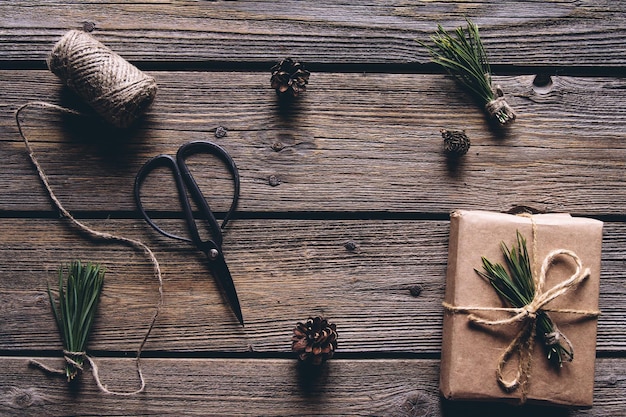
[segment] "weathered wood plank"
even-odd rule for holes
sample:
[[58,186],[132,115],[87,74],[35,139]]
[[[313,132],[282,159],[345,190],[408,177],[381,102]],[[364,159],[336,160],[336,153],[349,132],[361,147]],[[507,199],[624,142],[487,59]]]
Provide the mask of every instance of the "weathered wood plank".
[[[448,221],[267,220],[236,220],[227,228],[224,250],[242,305],[246,326],[241,328],[217,291],[201,254],[184,245],[160,237],[139,220],[87,220],[98,230],[143,240],[155,251],[164,273],[165,304],[146,349],[154,351],[201,352],[207,351],[246,352],[289,352],[292,326],[311,315],[323,314],[337,324],[339,332],[339,352],[407,352],[435,354],[440,350],[448,234]],[[0,224],[0,274],[5,278],[0,281],[0,349],[15,351],[27,349],[55,349],[61,344],[46,297],[46,282],[56,285],[56,270],[61,263],[79,259],[103,263],[108,271],[103,297],[89,348],[97,350],[134,351],[143,336],[157,301],[157,286],[149,265],[142,254],[117,244],[92,244],[68,228],[64,221],[52,219],[1,219]],[[606,223],[603,247],[598,348],[602,352],[622,352],[626,347],[623,318],[626,314],[626,280],[623,257],[626,240],[626,224]],[[421,290],[416,296],[410,292],[415,286]],[[346,242],[352,242],[355,248],[345,247]],[[171,221],[163,223],[169,227],[176,225]]]
[[[91,122],[63,118],[53,111],[31,108],[24,113],[24,127],[59,197],[69,210],[133,211],[132,186],[134,175],[144,161],[161,152],[173,153],[186,140],[211,139],[225,146],[239,166],[242,182],[240,212],[324,211],[447,212],[460,206],[505,211],[519,204],[547,211],[566,211],[588,214],[622,214],[626,199],[626,111],[626,85],[623,79],[554,77],[550,87],[533,87],[533,76],[497,77],[520,116],[506,134],[490,129],[481,110],[452,81],[441,75],[394,74],[313,74],[310,89],[290,112],[280,111],[266,73],[218,73],[155,72],[161,88],[143,126],[129,133],[113,132]],[[53,75],[45,71],[0,71],[0,151],[5,159],[0,169],[3,185],[2,210],[49,210],[50,206],[19,139],[12,113],[22,103],[41,98],[76,106]],[[441,129],[465,129],[472,140],[472,149],[457,165],[448,162],[442,150]],[[199,183],[217,197],[213,205],[223,211],[229,203],[225,187],[229,181],[211,181],[211,171],[198,166]],[[176,201],[168,191],[172,183],[155,181],[151,206],[164,210],[177,210]],[[220,125],[228,128],[228,136],[216,140],[213,130]]]
[[[4,380],[0,398],[0,411],[4,416],[58,415],[87,415],[97,410],[97,415],[118,416],[159,415],[244,416],[249,415],[278,416],[393,416],[398,417],[421,416],[438,417],[504,415],[515,417],[540,414],[559,417],[598,416],[619,416],[626,412],[623,392],[626,388],[624,362],[617,359],[597,359],[593,409],[577,411],[528,405],[522,407],[490,403],[458,403],[443,401],[438,396],[438,360],[331,360],[317,373],[305,372],[292,360],[252,359],[143,359],[147,388],[145,393],[131,397],[116,397],[99,393],[91,375],[84,375],[79,387],[70,390],[63,380],[41,376],[40,372],[27,366],[28,358],[0,357]],[[128,359],[98,358],[102,380],[110,389],[129,390],[136,388],[132,361]],[[36,358],[51,363],[59,363],[59,359]]]
[[450,29],[465,23],[464,18],[469,17],[479,24],[492,63],[523,66],[544,65],[562,67],[623,66],[626,53],[626,10],[623,2],[604,0],[531,2],[523,1],[477,1],[472,3],[447,1],[419,2],[394,1],[384,2],[361,1],[340,4],[330,1],[303,2],[293,1],[198,2],[194,1],[158,2],[81,2],[80,8],[75,3],[54,1],[33,3],[25,0],[0,3],[0,54],[3,60],[44,60],[56,40],[68,29],[82,27],[84,22],[95,22],[97,38],[129,59],[136,61],[159,61],[235,63],[241,66],[247,62],[274,61],[287,56],[295,56],[312,63],[349,64],[425,63],[429,60],[427,52],[415,40],[426,40],[439,23]]

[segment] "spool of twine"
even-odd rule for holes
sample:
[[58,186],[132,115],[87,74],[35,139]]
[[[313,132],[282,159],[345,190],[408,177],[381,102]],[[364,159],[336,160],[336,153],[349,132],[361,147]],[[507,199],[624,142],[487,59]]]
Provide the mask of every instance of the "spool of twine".
[[103,119],[115,126],[121,128],[129,127],[145,110],[152,102],[156,94],[157,88],[155,79],[147,75],[87,33],[71,29],[55,45],[47,60],[48,67],[56,75],[71,89],[90,105]]

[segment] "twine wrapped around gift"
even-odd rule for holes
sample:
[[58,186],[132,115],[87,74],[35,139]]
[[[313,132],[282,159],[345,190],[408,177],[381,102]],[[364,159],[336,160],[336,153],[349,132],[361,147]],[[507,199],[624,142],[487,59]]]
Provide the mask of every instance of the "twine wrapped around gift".
[[[520,389],[520,400],[523,404],[527,398],[529,387],[529,379],[532,366],[533,349],[536,336],[537,317],[540,311],[574,314],[584,318],[594,318],[599,316],[600,311],[587,310],[552,308],[545,307],[548,303],[563,295],[578,285],[590,276],[590,272],[588,268],[583,269],[582,261],[575,252],[565,249],[555,249],[544,258],[539,271],[533,271],[533,277],[535,284],[535,294],[530,303],[520,308],[468,306],[457,306],[444,302],[443,306],[446,311],[455,314],[467,314],[468,321],[476,324],[489,326],[521,324],[521,328],[499,358],[496,370],[497,381],[505,391],[510,392]],[[547,274],[554,260],[561,256],[566,256],[572,259],[576,266],[575,272],[567,279],[548,289],[544,289]],[[504,372],[504,367],[514,355],[518,355],[518,365],[517,370],[513,378],[509,380],[505,379]],[[572,342],[554,326],[554,332],[546,337],[546,343],[559,343],[561,338],[573,350]],[[506,312],[513,315],[505,319],[495,320],[489,320],[474,314],[481,311],[486,312]],[[537,249],[536,224],[530,215],[532,226],[533,262],[536,270],[537,260]]]

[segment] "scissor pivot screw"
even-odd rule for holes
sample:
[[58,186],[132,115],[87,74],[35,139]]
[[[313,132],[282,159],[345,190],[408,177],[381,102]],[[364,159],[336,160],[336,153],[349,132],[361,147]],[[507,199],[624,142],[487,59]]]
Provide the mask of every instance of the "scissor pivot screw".
[[219,251],[216,249],[211,249],[208,254],[210,259],[213,260],[217,259],[217,258],[219,255]]

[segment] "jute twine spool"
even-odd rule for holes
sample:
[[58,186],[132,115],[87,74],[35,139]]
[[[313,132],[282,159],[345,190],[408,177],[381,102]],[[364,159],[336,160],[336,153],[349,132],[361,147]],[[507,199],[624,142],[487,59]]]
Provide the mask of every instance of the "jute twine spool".
[[47,60],[48,67],[55,74],[71,89],[83,99],[107,121],[116,127],[123,128],[129,127],[144,111],[152,102],[156,94],[157,88],[155,79],[147,75],[87,33],[75,30],[70,30],[56,44]]

